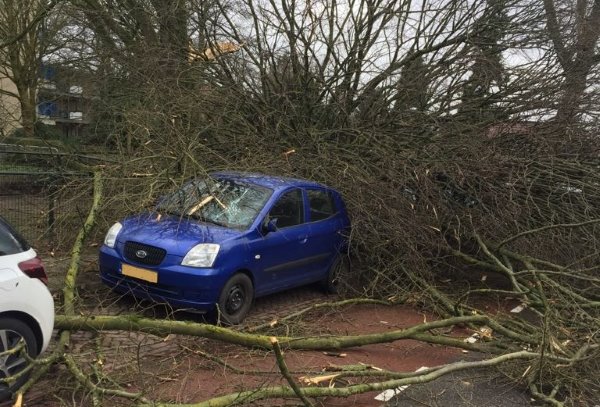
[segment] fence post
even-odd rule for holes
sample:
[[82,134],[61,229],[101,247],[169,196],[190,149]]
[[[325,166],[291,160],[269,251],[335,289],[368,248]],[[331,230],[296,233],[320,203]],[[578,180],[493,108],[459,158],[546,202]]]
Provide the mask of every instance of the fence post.
[[52,243],[54,243],[55,231],[54,227],[56,218],[56,199],[55,195],[56,191],[53,180],[51,180],[48,190],[48,229],[50,238]]

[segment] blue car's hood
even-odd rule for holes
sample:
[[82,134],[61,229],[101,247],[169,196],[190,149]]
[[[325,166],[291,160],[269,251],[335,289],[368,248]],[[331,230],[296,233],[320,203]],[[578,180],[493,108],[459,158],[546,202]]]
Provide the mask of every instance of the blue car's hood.
[[215,243],[220,244],[227,240],[239,236],[242,232],[232,229],[202,223],[195,220],[176,216],[162,215],[159,220],[157,213],[148,213],[127,218],[122,222],[123,227],[118,236],[118,242],[133,241],[163,248],[170,254],[184,256],[194,246],[200,243]]

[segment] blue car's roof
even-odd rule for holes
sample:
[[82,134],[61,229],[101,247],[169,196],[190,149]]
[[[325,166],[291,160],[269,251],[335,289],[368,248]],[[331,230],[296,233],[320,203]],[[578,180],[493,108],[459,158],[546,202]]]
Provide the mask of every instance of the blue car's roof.
[[224,178],[242,182],[245,182],[269,188],[275,190],[291,187],[315,187],[330,188],[322,184],[316,182],[288,177],[268,175],[257,173],[230,171],[225,171],[223,172],[216,172],[211,174],[211,176],[219,178]]

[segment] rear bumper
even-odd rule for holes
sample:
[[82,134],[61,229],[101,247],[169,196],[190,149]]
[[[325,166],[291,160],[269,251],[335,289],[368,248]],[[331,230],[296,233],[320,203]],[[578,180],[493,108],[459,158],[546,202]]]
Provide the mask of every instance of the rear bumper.
[[[117,292],[134,296],[135,298],[151,300],[155,302],[168,304],[176,308],[189,308],[201,311],[208,311],[212,309],[217,301],[221,290],[227,279],[226,273],[219,269],[205,268],[195,268],[178,265],[162,266],[149,266],[125,261],[116,250],[103,246],[100,250],[99,258],[100,276],[103,282]],[[121,268],[123,263],[150,270],[158,274],[158,283],[153,283],[122,275]]]

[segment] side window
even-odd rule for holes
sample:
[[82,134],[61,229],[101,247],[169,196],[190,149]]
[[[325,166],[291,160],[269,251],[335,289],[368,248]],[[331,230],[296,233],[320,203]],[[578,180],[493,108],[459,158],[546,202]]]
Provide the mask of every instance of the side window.
[[6,223],[0,218],[0,256],[16,254],[25,251],[29,249],[29,247],[25,241]]
[[310,221],[317,221],[322,220],[328,218],[333,215],[337,212],[335,206],[332,194],[327,191],[312,189],[307,190],[307,191],[310,208]]
[[282,196],[279,199],[270,211],[269,216],[272,219],[277,219],[277,228],[283,228],[304,223],[304,208],[302,192],[299,188],[286,193]]

